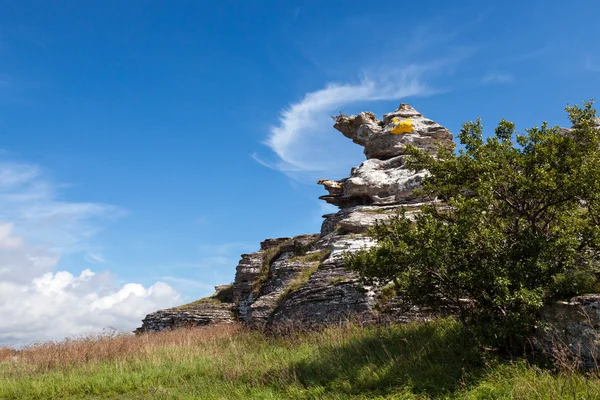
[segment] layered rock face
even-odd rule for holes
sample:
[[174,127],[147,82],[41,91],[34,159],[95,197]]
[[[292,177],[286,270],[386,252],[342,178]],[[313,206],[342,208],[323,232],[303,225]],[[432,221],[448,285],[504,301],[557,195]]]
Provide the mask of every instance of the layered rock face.
[[249,325],[257,327],[264,327],[286,291],[292,283],[298,282],[303,272],[316,267],[323,256],[315,246],[319,235],[304,235],[293,238],[268,239],[261,243],[261,251],[243,256],[236,269],[236,277],[233,285],[234,289],[234,300],[236,304],[236,311],[239,319]]
[[233,286],[233,292],[236,314],[241,321],[248,321],[251,312],[250,307],[254,302],[258,296],[259,282],[259,278],[263,269],[263,264],[270,264],[270,260],[266,260],[268,256],[267,251],[272,251],[272,257],[276,257],[278,252],[280,251],[279,247],[284,243],[290,240],[290,238],[280,238],[276,239],[267,239],[260,244],[260,251],[249,254],[243,254],[241,260],[236,268],[236,274]]
[[[426,173],[425,171],[414,172],[405,167],[406,145],[412,145],[433,154],[439,145],[453,150],[452,136],[448,130],[435,122],[424,117],[408,104],[401,104],[397,111],[384,115],[383,120],[379,121],[372,112],[364,112],[356,116],[338,116],[334,127],[356,143],[363,146],[367,160],[357,167],[352,169],[349,177],[338,181],[330,180],[319,181],[329,193],[320,198],[331,204],[339,206],[341,210],[336,214],[326,216],[321,232],[324,236],[339,228],[348,233],[362,233],[377,220],[384,220],[396,214],[400,206],[409,214],[417,212],[422,201],[413,192],[420,184]],[[410,121],[413,131],[402,134],[391,134],[396,120]]]
[[159,331],[168,330],[180,327],[191,327],[227,323],[233,323],[236,321],[233,311],[233,304],[231,295],[232,285],[220,285],[215,288],[215,293],[211,296],[183,306],[157,311],[146,316],[142,322],[142,326],[135,330],[136,334],[152,331]]
[[334,233],[322,238],[316,246],[327,251],[328,257],[322,261],[305,282],[281,298],[270,319],[268,327],[275,329],[287,329],[309,328],[319,325],[337,323],[346,321],[371,322],[375,317],[373,310],[376,303],[376,293],[370,288],[363,286],[355,273],[346,270],[343,266],[344,253],[372,246],[374,243],[370,238],[358,237],[351,238],[346,235],[338,235]]
[[[426,173],[409,171],[405,165],[405,149],[408,144],[433,152],[438,145],[453,148],[452,136],[447,129],[424,117],[410,106],[403,104],[395,112],[388,114],[380,121],[371,113],[361,113],[357,116],[339,116],[334,127],[356,143],[365,147],[366,161],[352,169],[349,177],[338,181],[330,180],[319,181],[329,193],[320,198],[341,208],[339,212],[325,216],[320,235],[306,253],[292,253],[299,238],[264,241],[259,252],[244,256],[237,268],[234,290],[239,318],[248,324],[271,329],[299,328],[348,321],[372,322],[383,319],[406,321],[430,317],[430,315],[400,301],[381,304],[379,293],[381,288],[364,287],[356,273],[344,269],[344,253],[373,246],[375,241],[362,235],[368,227],[397,214],[401,206],[411,212],[417,212],[421,201],[412,193]],[[413,130],[397,135],[390,132],[400,122],[408,120]],[[265,254],[274,246],[281,246],[272,260],[265,260]],[[250,289],[257,281],[262,266],[263,276],[260,289]],[[310,254],[320,254],[324,257],[320,260]]]
[[[408,104],[400,104],[399,108],[395,111],[384,115],[380,122],[372,112],[363,112],[358,115],[349,117],[341,115],[337,117],[334,127],[347,137],[365,148],[364,153],[367,159],[375,159],[386,160],[403,154],[407,145],[412,145],[428,151],[435,152],[437,145],[447,146],[454,149],[451,133],[444,127],[425,117]],[[404,134],[395,135],[390,133],[395,126],[393,119],[401,122],[410,120],[413,130]]]
[[[429,152],[435,151],[438,145],[453,149],[452,135],[447,129],[427,118],[408,105],[402,103],[398,110],[385,115],[380,122],[371,112],[363,112],[356,116],[338,116],[334,127],[347,137],[365,148],[366,161],[351,170],[350,176],[339,181],[329,180],[319,181],[329,193],[320,198],[340,208],[338,213],[325,215],[320,234],[264,240],[257,252],[243,255],[237,267],[233,288],[233,311],[238,320],[250,326],[267,329],[300,328],[349,321],[371,322],[380,320],[409,321],[432,317],[429,313],[423,312],[397,299],[384,305],[380,298],[381,288],[364,287],[355,273],[344,268],[344,253],[374,246],[374,241],[363,235],[367,228],[398,213],[400,208],[417,213],[422,200],[412,193],[425,176],[425,172],[413,172],[405,167],[406,146],[410,144]],[[160,322],[162,318],[176,326],[187,321],[166,311],[146,317],[145,326],[165,327],[170,323]],[[200,322],[203,311],[208,315],[215,310],[195,310],[195,318]]]
[[[306,282],[281,300],[270,321],[271,325],[310,326],[352,320],[368,322],[385,319],[406,321],[430,317],[430,315],[400,301],[384,304],[380,300],[380,288],[365,287],[359,280],[356,274],[344,268],[344,254],[373,246],[375,242],[362,234],[379,220],[385,220],[397,214],[401,207],[409,213],[418,211],[421,200],[412,193],[418,187],[426,173],[411,171],[405,167],[406,146],[410,144],[429,152],[437,151],[437,146],[453,148],[452,136],[448,130],[433,121],[428,119],[407,104],[401,104],[398,110],[385,115],[380,122],[373,113],[363,112],[356,116],[338,116],[334,127],[347,137],[365,148],[366,161],[351,170],[350,176],[341,180],[322,180],[318,182],[329,192],[320,198],[341,208],[338,213],[325,215],[318,247],[331,249],[331,255],[323,261]],[[413,129],[403,129],[401,134],[391,133],[400,122]]]
[[181,327],[195,327],[226,323],[233,323],[236,321],[232,309],[232,304],[200,304],[192,308],[181,309],[175,308],[157,311],[146,316],[142,321],[142,326],[134,331],[137,334],[152,331],[158,331],[169,330]]

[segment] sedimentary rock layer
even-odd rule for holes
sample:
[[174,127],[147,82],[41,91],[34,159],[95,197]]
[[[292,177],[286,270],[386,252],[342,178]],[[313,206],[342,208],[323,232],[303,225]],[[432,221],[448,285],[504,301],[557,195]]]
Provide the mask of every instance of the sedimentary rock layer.
[[142,322],[142,326],[136,329],[134,333],[142,333],[150,331],[159,331],[168,330],[180,327],[193,327],[236,322],[236,319],[232,311],[233,304],[223,303],[207,303],[196,305],[198,306],[183,309],[175,308],[157,311],[147,315]]

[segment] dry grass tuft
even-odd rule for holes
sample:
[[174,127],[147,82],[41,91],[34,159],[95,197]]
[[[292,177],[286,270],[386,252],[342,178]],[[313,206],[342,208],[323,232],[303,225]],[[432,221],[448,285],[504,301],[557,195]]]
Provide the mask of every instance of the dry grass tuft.
[[181,348],[195,346],[211,346],[220,341],[228,340],[241,331],[242,327],[236,324],[190,328],[185,328],[169,331],[145,333],[137,336],[129,333],[108,332],[101,334],[93,334],[57,341],[50,341],[31,344],[19,350],[0,348],[0,362],[7,361],[15,361],[25,365],[36,372],[40,372],[58,369],[67,369],[96,362],[111,361],[124,361],[135,358],[146,357],[163,348]]

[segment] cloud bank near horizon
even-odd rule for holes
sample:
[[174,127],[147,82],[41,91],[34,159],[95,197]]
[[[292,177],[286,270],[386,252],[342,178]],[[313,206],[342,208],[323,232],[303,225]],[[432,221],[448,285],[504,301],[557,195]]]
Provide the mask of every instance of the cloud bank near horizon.
[[70,336],[102,331],[107,328],[129,331],[140,325],[143,317],[150,312],[178,304],[183,299],[171,286],[163,282],[157,282],[147,287],[137,283],[120,283],[110,271],[95,272],[87,267],[75,273],[56,269],[62,254],[75,252],[84,254],[83,259],[95,265],[105,263],[104,258],[92,242],[93,235],[102,228],[102,220],[125,212],[117,207],[105,204],[62,201],[58,199],[57,186],[45,177],[38,166],[28,164],[0,162],[0,257],[0,346],[21,346],[35,341],[58,340]]

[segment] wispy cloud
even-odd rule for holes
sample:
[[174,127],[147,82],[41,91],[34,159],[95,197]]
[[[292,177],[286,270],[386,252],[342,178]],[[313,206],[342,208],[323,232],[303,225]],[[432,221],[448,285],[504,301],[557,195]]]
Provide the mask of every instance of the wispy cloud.
[[106,263],[106,261],[102,254],[98,253],[88,253],[84,256],[84,260],[92,264],[102,264]]
[[278,125],[272,127],[265,143],[278,157],[273,163],[255,154],[253,158],[262,165],[279,170],[296,178],[297,174],[335,170],[339,163],[339,157],[332,157],[327,143],[328,139],[326,132],[331,130],[331,115],[336,114],[344,107],[354,104],[386,100],[397,100],[412,96],[426,95],[434,92],[419,79],[424,71],[432,69],[432,65],[413,65],[405,68],[382,71],[374,77],[365,75],[356,83],[329,83],[323,89],[306,94],[301,101],[292,104],[281,112]]
[[[485,21],[494,11],[489,7],[485,7],[474,15],[471,10],[456,10],[455,16],[468,16],[465,24],[455,25],[456,18],[433,14],[421,19],[419,15],[409,19],[410,29],[398,36],[396,24],[379,23],[390,14],[385,10],[373,10],[339,18],[334,24],[307,36],[311,40],[293,41],[297,50],[311,65],[316,79],[321,75],[323,84],[321,89],[304,93],[281,110],[277,123],[270,128],[264,144],[273,152],[266,155],[261,152],[252,154],[253,159],[263,166],[277,170],[300,182],[308,182],[318,178],[340,178],[348,175],[348,170],[360,160],[362,149],[344,138],[332,128],[331,116],[343,111],[354,112],[370,107],[377,108],[384,101],[398,101],[419,96],[427,96],[447,91],[449,87],[441,87],[437,84],[439,76],[456,74],[456,66],[479,50],[481,45],[470,40],[457,41]],[[369,25],[369,21],[373,22],[371,29],[366,33],[356,27]]]
[[105,221],[125,215],[125,211],[119,207],[108,204],[93,202],[70,202],[61,199],[61,195],[58,190],[60,186],[44,175],[43,169],[34,164],[7,162],[0,161],[0,221],[10,222],[14,223],[18,233],[30,241],[37,243],[46,243],[50,245],[59,253],[86,251],[89,246],[89,239],[102,228]]
[[593,61],[591,56],[587,55],[585,58],[584,63],[584,69],[591,72],[600,72],[600,65],[599,65]]
[[509,84],[514,82],[514,78],[512,74],[496,72],[488,72],[481,79],[482,83],[489,84]]

